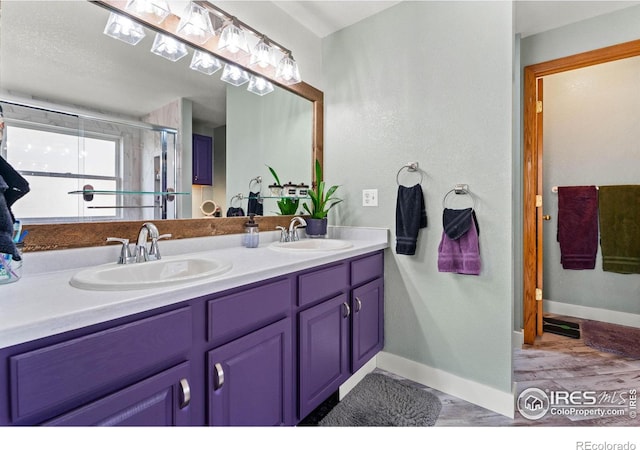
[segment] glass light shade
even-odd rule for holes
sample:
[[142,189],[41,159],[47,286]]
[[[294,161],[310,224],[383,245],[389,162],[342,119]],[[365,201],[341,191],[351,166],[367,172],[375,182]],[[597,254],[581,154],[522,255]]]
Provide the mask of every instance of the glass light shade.
[[216,58],[208,53],[197,50],[194,53],[190,66],[191,69],[196,70],[205,74],[211,75],[222,68],[221,62]]
[[264,38],[261,38],[251,52],[250,65],[257,65],[262,68],[266,68],[270,65],[276,65],[272,63],[271,52],[271,47]]
[[129,0],[124,8],[128,11],[142,15],[149,15],[156,19],[156,23],[161,23],[170,13],[170,8],[166,0]]
[[290,54],[283,56],[277,67],[276,74],[276,79],[280,82],[286,85],[289,85],[301,82],[301,79],[297,63]]
[[185,44],[171,37],[158,33],[154,41],[151,51],[156,54],[174,62],[187,55],[188,51]]
[[255,94],[262,96],[268,94],[274,90],[273,84],[264,78],[256,76],[251,76],[247,90]]
[[234,65],[226,64],[224,68],[221,80],[235,86],[239,86],[249,81],[249,74],[244,70]]
[[191,1],[185,10],[179,22],[177,29],[177,33],[191,38],[199,44],[203,44],[209,40],[214,34],[213,26],[208,11],[204,8],[192,2]]
[[241,28],[232,22],[228,22],[223,29],[218,44],[218,49],[222,50],[226,50],[231,53],[235,54],[240,52],[249,53],[249,49],[244,32]]
[[104,30],[104,34],[132,45],[136,45],[138,43],[145,37],[145,33],[143,27],[139,24],[126,17],[122,16],[115,13],[111,13],[106,26]]

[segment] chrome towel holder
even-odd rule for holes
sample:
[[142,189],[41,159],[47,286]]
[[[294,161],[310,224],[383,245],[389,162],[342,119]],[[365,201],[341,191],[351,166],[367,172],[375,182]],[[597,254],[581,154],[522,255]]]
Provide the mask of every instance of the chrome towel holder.
[[476,200],[474,195],[470,192],[468,184],[456,184],[455,187],[446,193],[443,198],[442,203],[443,208],[446,208],[445,204],[447,199],[450,194],[454,193],[457,195],[469,195],[472,201],[472,209],[475,210],[476,204]]
[[423,180],[423,176],[422,171],[419,170],[419,163],[417,162],[409,162],[398,170],[396,178],[397,183],[400,187],[401,184],[399,179],[400,173],[401,175],[402,170],[406,168],[408,172],[418,172],[420,176],[420,183],[418,184],[422,184]]

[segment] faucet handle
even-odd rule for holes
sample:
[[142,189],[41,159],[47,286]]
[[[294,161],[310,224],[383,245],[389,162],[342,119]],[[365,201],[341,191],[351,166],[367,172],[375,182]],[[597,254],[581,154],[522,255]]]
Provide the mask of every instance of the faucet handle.
[[122,245],[121,252],[117,262],[117,264],[126,264],[132,261],[132,257],[129,245],[129,239],[120,238],[114,237],[107,237],[106,240],[108,242],[120,242]]
[[280,242],[287,242],[289,237],[287,231],[285,227],[281,226],[276,226],[275,228],[281,232],[280,238]]
[[160,260],[161,256],[159,248],[157,241],[161,239],[167,239],[172,237],[172,234],[164,234],[162,235],[161,235],[156,238],[152,238],[152,240],[148,255],[156,260]]

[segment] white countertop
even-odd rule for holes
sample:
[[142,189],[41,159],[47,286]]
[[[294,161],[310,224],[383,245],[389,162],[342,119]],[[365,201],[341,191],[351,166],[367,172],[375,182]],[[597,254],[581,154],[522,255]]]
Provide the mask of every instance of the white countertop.
[[161,241],[160,246],[163,256],[186,254],[223,259],[233,262],[231,270],[218,277],[160,288],[116,291],[96,291],[79,289],[71,286],[68,281],[78,271],[86,267],[116,262],[119,253],[120,245],[80,249],[28,253],[24,255],[23,277],[17,282],[0,286],[0,349],[44,337],[218,292],[386,248],[389,246],[389,230],[380,228],[330,227],[329,237],[350,241],[354,246],[340,251],[291,253],[269,249],[269,244],[279,238],[279,232],[261,232],[259,248],[244,248],[241,244],[242,235],[237,235]]

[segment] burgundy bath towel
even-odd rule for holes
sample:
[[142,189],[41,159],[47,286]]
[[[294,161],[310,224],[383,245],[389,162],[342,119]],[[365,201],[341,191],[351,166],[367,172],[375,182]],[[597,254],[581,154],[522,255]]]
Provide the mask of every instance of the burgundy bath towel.
[[561,263],[564,269],[571,269],[578,270],[595,268],[596,257],[598,246],[598,192],[595,186],[558,187],[558,220],[557,239],[560,245],[561,257]]

